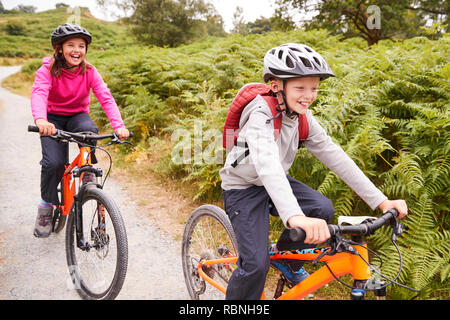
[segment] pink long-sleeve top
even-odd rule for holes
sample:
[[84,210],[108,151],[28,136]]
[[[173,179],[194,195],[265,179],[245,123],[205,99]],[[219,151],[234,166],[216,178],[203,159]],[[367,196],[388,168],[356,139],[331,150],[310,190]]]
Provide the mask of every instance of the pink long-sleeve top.
[[89,113],[90,95],[91,89],[101,105],[111,123],[113,130],[125,127],[120,112],[114,99],[98,71],[92,66],[82,75],[80,67],[73,73],[67,71],[63,69],[60,77],[55,77],[51,75],[50,70],[51,58],[47,57],[43,59],[43,65],[36,72],[35,80],[32,89],[31,102],[32,115],[35,121],[40,118],[47,119],[47,113],[62,115],[74,115],[82,112]]

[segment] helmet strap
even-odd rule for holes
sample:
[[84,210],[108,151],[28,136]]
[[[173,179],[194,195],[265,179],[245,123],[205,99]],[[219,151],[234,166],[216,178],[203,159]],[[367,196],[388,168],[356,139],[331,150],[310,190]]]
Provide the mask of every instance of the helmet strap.
[[66,69],[64,70],[69,70],[73,68],[78,67],[78,65],[71,66],[70,67],[67,63],[65,59],[62,55],[63,54],[58,54],[56,56],[56,54],[54,55],[55,61],[62,61],[62,68]]
[[286,86],[286,79],[283,79],[283,89],[278,91],[279,92],[281,93],[283,99],[283,103],[279,104],[277,107],[278,109],[278,106],[285,105],[286,108],[284,110],[286,114],[286,116],[290,117],[297,116],[298,114],[297,112],[293,111],[289,108],[284,90],[285,86]]

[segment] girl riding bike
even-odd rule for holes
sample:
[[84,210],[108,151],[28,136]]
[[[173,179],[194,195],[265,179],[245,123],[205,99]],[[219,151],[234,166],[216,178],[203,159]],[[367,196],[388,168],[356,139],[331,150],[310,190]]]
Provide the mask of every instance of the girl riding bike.
[[[44,58],[42,66],[37,70],[31,96],[31,103],[32,115],[41,135],[54,135],[57,129],[73,132],[87,131],[97,133],[98,129],[88,115],[91,89],[100,103],[110,121],[113,128],[120,139],[125,139],[129,137],[129,133],[124,124],[119,110],[113,97],[96,68],[85,60],[88,47],[92,39],[91,34],[81,26],[74,24],[65,24],[57,27],[51,35],[51,42],[54,49],[54,56]],[[41,199],[38,209],[34,232],[35,237],[48,237],[52,229],[52,217],[53,205],[59,205],[57,187],[63,175],[68,155],[68,145],[59,143],[48,137],[41,137],[42,154],[41,167]],[[93,180],[92,174],[86,174],[83,178],[83,184]],[[97,162],[93,147],[92,156],[92,164]]]

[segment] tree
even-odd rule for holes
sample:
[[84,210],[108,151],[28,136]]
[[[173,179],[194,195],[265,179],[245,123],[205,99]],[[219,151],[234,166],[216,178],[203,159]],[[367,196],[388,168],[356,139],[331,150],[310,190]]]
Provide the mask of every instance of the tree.
[[380,39],[406,38],[418,35],[420,31],[419,27],[425,25],[427,20],[438,21],[448,21],[449,2],[442,0],[400,0],[396,1],[384,0],[379,0],[375,2],[367,0],[280,0],[279,6],[302,10],[304,12],[318,12],[311,21],[303,21],[303,25],[306,29],[323,28],[330,30],[334,34],[342,34],[346,37],[360,36],[366,40],[369,45],[376,44]]
[[245,22],[243,15],[243,8],[239,6],[237,6],[235,11],[233,15],[233,29],[230,31],[233,33],[238,33],[244,35],[248,34],[247,25]]
[[37,9],[37,7],[33,6],[28,6],[21,4],[20,4],[13,9],[15,10],[26,13],[35,13]]
[[114,5],[126,12],[131,12],[130,18],[126,20],[130,23],[133,33],[137,39],[146,43],[161,46],[168,46],[173,47],[209,35],[223,35],[223,20],[216,11],[213,5],[207,4],[202,0],[125,0],[120,2],[116,0],[96,0],[99,4],[105,7],[109,5]]
[[251,22],[247,23],[247,29],[249,34],[259,34],[273,30],[272,29],[272,25],[271,20],[270,18],[260,17],[261,18],[257,19],[253,22]]
[[2,14],[6,12],[3,5],[1,1],[0,2],[0,14]]

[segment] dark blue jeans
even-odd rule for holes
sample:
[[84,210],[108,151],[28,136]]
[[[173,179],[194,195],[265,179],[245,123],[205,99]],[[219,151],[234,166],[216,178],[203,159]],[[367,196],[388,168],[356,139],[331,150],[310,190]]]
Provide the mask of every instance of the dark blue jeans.
[[[270,260],[268,250],[269,220],[269,214],[278,215],[264,186],[253,186],[246,189],[234,189],[223,191],[225,209],[231,221],[238,243],[239,257],[237,263],[238,268],[233,273],[228,284],[226,299],[233,300],[241,300],[245,299],[254,300],[260,299],[264,287],[266,276],[270,266]],[[306,216],[324,219],[329,223],[334,215],[334,210],[331,200],[304,184],[288,176],[291,187],[303,212]],[[289,239],[289,233],[286,228],[277,243],[278,250],[301,249],[314,247],[314,245],[308,245],[302,242],[294,242]],[[297,270],[302,266],[297,262]]]
[[[59,143],[48,137],[41,137],[42,154],[41,167],[41,197],[44,201],[52,203],[55,205],[59,204],[57,189],[58,184],[62,178],[64,171],[64,165],[68,163],[68,153],[69,151],[68,144]],[[69,116],[61,115],[47,114],[47,120],[55,125],[56,128],[66,131],[73,132],[77,132],[88,131],[98,133],[98,129],[90,118],[88,114],[84,113],[81,113]],[[92,163],[97,163],[93,148],[92,155]]]

